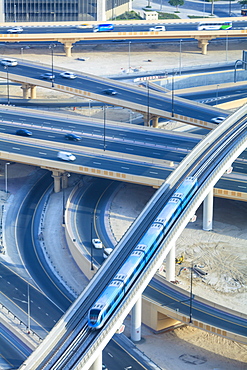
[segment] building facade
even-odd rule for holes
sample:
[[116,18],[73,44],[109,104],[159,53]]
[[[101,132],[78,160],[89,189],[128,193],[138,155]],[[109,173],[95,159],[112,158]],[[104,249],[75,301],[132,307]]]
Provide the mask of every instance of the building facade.
[[130,10],[130,6],[132,5],[131,0],[0,0],[0,13],[2,8],[2,13],[0,16],[0,22],[42,22],[75,21],[103,21],[113,19],[118,15]]

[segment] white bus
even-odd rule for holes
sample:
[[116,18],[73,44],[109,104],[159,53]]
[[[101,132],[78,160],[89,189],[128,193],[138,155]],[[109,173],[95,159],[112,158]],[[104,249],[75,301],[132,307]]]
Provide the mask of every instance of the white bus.
[[232,28],[232,23],[231,21],[227,21],[223,22],[224,21],[219,21],[215,20],[217,21],[210,21],[200,22],[197,27],[197,30],[227,30]]

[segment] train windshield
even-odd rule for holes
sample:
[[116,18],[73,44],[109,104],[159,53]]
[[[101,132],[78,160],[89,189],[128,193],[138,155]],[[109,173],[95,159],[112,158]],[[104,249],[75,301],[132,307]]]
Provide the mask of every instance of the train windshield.
[[98,319],[99,313],[100,315],[100,310],[96,309],[92,309],[91,308],[89,317],[91,322],[96,322]]

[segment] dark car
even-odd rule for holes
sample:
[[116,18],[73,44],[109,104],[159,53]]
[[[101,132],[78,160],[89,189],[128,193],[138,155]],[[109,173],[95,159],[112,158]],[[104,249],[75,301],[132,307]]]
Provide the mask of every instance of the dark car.
[[70,133],[71,134],[66,134],[65,137],[66,140],[76,141],[80,141],[81,139],[81,137],[77,135]]
[[49,72],[45,73],[44,73],[39,76],[43,79],[52,80],[56,79],[55,78],[55,75]]
[[30,137],[28,136],[32,136],[32,132],[26,129],[20,129],[16,131],[16,135],[25,136]]
[[110,88],[105,90],[102,92],[108,95],[116,95],[117,93],[114,89]]

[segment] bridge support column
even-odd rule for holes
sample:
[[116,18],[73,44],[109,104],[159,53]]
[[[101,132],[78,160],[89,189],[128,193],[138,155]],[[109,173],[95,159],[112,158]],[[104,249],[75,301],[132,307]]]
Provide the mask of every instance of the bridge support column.
[[70,175],[66,172],[62,174],[62,189],[66,189],[68,186],[68,178]]
[[66,55],[66,57],[71,57],[71,50],[73,46],[72,43],[66,43],[68,42],[64,43],[64,48]]
[[213,216],[213,189],[212,189],[204,200],[203,205],[203,230],[208,231],[212,230]]
[[150,128],[150,124],[151,118],[148,114],[144,113],[143,115],[144,119],[144,126],[149,126]]
[[60,192],[61,188],[61,172],[57,171],[58,170],[53,170],[52,172],[52,176],[54,179],[54,192],[56,193]]
[[156,116],[152,118],[152,125],[154,128],[158,128],[159,117],[157,116]]
[[31,90],[31,99],[36,99],[36,86],[34,85],[32,85],[30,86]]
[[30,87],[30,86],[26,84],[22,84],[21,88],[23,91],[23,99],[28,99],[28,91]]
[[141,340],[141,327],[142,309],[142,296],[140,296],[132,309],[131,314],[131,340],[135,342],[137,342]]
[[174,243],[169,253],[167,254],[166,259],[166,280],[169,281],[175,281],[175,251],[176,247]]
[[91,366],[89,370],[102,370],[102,352],[100,352],[100,353],[95,361]]
[[198,47],[202,50],[202,54],[205,55],[207,54],[207,47],[209,43],[209,39],[198,39]]

